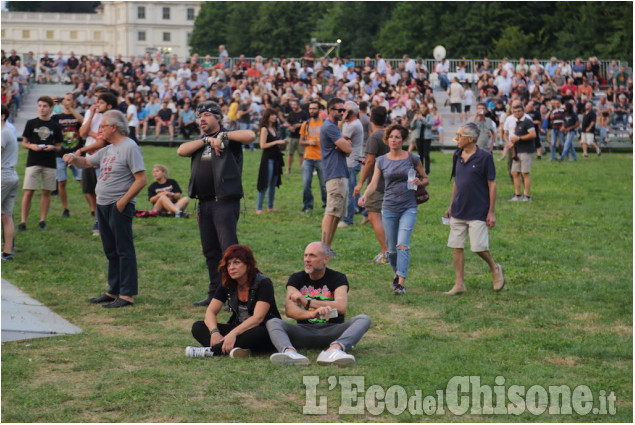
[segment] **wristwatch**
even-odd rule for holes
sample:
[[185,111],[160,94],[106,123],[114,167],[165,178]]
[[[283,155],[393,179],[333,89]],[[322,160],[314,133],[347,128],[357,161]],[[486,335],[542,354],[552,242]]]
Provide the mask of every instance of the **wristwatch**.
[[228,141],[228,137],[227,132],[222,132],[218,134],[218,138],[222,139],[221,140],[221,144],[219,148],[224,149],[227,141]]
[[214,334],[214,333],[218,333],[219,332],[218,328],[214,328],[209,331],[210,336]]

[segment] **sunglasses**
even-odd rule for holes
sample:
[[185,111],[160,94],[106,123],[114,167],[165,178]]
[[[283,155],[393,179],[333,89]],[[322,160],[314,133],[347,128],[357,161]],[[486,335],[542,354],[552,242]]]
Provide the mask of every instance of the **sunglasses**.
[[341,113],[345,112],[347,110],[344,108],[338,108],[340,109],[333,108],[334,111]]

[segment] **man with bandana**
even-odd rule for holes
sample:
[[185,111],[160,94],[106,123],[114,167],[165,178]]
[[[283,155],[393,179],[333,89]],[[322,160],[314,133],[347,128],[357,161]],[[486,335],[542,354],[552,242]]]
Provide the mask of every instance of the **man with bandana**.
[[191,157],[191,174],[188,191],[190,197],[198,199],[197,215],[202,247],[209,273],[209,288],[207,298],[192,304],[196,306],[208,306],[217,288],[221,283],[221,276],[218,270],[219,263],[226,248],[238,243],[236,230],[240,212],[240,200],[243,196],[241,177],[243,160],[242,147],[254,141],[256,135],[250,130],[240,130],[228,132],[222,125],[223,114],[219,105],[212,101],[206,101],[199,104],[196,109],[197,119],[202,135],[196,139],[182,144],[177,151],[179,156]]

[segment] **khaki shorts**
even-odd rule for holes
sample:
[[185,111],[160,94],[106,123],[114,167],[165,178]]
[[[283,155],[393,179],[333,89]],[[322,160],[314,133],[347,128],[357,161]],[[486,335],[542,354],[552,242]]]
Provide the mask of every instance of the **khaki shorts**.
[[581,133],[580,143],[591,144],[595,143],[594,142],[594,133],[582,132],[584,133]]
[[18,192],[19,182],[17,178],[13,179],[2,179],[1,184],[1,214],[11,216],[13,215],[14,205],[15,198]]
[[348,178],[343,177],[339,178],[336,178],[326,181],[327,199],[327,204],[325,214],[340,218],[346,215],[348,199]]
[[519,161],[512,161],[511,172],[519,172],[528,174],[531,170],[532,161],[533,157],[533,153],[518,153]]
[[40,189],[39,180],[39,176],[42,175],[42,190],[54,191],[57,187],[56,178],[56,168],[51,168],[40,166],[31,166],[26,168],[23,189],[26,190],[36,190]]
[[368,197],[365,204],[365,208],[368,212],[381,213],[382,206],[383,202],[384,193],[382,192],[375,191]]
[[299,144],[300,139],[299,138],[287,137],[288,151],[290,155],[292,155],[297,151],[299,155],[304,155],[305,150],[305,146]]
[[489,250],[488,235],[488,230],[486,222],[478,220],[464,220],[451,217],[450,220],[450,233],[447,246],[451,248],[464,248],[468,233],[469,231],[470,244],[472,252],[481,252]]

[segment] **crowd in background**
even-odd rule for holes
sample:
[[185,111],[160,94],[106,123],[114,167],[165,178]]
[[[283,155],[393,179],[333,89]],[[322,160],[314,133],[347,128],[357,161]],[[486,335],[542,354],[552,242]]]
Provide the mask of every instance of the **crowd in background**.
[[[401,61],[386,61],[380,54],[355,62],[347,58],[317,58],[308,44],[300,59],[282,57],[278,59],[258,57],[248,60],[242,55],[232,59],[222,45],[218,57],[192,55],[188,60],[181,60],[175,54],[167,58],[158,52],[153,55],[147,53],[142,57],[103,54],[99,55],[50,54],[46,51],[38,61],[31,51],[22,60],[13,49],[8,56],[2,51],[2,102],[14,106],[14,111],[19,112],[23,95],[30,81],[72,83],[77,110],[81,114],[95,102],[95,89],[100,86],[114,90],[118,97],[119,109],[133,119],[133,127],[140,139],[160,137],[164,131],[173,139],[178,132],[185,140],[197,134],[194,106],[206,99],[214,99],[221,105],[227,129],[248,128],[258,130],[260,118],[268,106],[276,109],[283,128],[289,125],[284,119],[291,110],[291,100],[297,99],[304,110],[312,99],[324,104],[335,97],[360,103],[385,106],[389,112],[388,123],[410,124],[424,103],[438,117],[434,88],[437,84],[452,95],[452,79],[463,87],[460,101],[465,111],[457,120],[465,121],[473,101],[486,104],[489,113],[496,123],[513,99],[518,98],[525,103],[531,100],[536,105],[547,105],[556,95],[565,103],[572,103],[576,112],[582,115],[585,100],[593,100],[599,114],[608,113],[608,125],[632,129],[632,76],[625,66],[613,61],[602,74],[599,60],[594,57],[584,60],[577,58],[572,63],[552,57],[547,63],[521,58],[514,64],[505,57],[493,67],[487,58],[476,64],[464,59],[452,63],[452,71],[444,58],[429,71],[422,60],[414,60],[405,55]],[[442,126],[440,122],[434,128],[435,135],[443,142]]]

